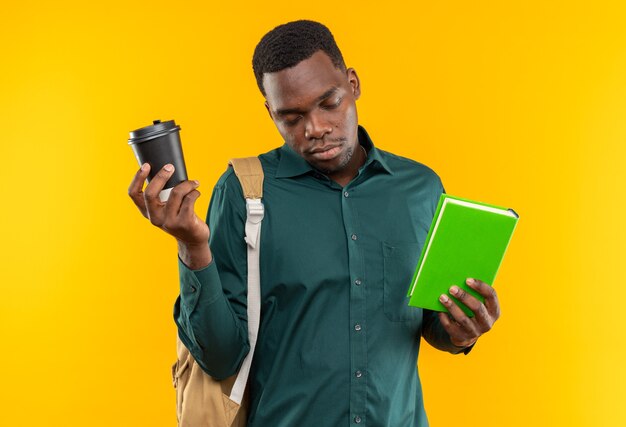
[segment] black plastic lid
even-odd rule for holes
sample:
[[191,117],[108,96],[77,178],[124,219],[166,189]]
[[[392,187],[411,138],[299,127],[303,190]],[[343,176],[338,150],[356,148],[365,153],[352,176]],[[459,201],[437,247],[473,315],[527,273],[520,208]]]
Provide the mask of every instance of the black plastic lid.
[[180,130],[180,126],[176,125],[174,120],[162,122],[159,120],[154,120],[152,125],[147,126],[130,132],[130,137],[128,141],[129,144],[140,143]]

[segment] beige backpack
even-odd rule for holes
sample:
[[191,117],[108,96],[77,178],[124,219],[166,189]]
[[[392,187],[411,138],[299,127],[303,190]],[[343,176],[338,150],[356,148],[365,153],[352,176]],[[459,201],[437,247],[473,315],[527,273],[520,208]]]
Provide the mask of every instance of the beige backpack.
[[259,271],[260,229],[265,210],[262,203],[263,171],[258,157],[248,158],[232,159],[228,162],[233,168],[241,184],[247,207],[247,218],[245,228],[248,257],[248,323],[250,350],[243,362],[238,373],[222,381],[217,381],[203,371],[177,335],[177,360],[172,369],[173,382],[176,389],[178,427],[246,427],[248,403],[246,385],[255,348],[260,320],[260,276]]

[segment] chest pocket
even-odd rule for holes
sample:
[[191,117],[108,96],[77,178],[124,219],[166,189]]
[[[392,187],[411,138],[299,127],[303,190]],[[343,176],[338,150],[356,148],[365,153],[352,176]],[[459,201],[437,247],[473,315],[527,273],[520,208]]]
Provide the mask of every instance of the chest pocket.
[[409,298],[406,296],[420,255],[421,247],[420,243],[398,243],[382,242],[383,257],[384,261],[383,300],[383,306],[384,312],[388,319],[395,322],[412,321],[416,321],[421,320],[422,310],[415,307],[408,306]]

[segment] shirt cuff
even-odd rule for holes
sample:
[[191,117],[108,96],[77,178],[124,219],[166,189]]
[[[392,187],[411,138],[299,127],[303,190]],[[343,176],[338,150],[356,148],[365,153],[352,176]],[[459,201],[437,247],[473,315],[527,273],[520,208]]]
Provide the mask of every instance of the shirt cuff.
[[214,257],[207,266],[197,270],[192,270],[178,257],[180,292],[181,303],[183,310],[189,313],[194,310],[199,300],[202,299],[204,303],[209,304],[221,296],[223,292],[216,264]]
[[474,342],[474,343],[467,347],[459,347],[451,343],[452,346],[458,350],[453,354],[458,354],[462,353],[465,355],[466,355],[472,350],[475,345],[477,341]]

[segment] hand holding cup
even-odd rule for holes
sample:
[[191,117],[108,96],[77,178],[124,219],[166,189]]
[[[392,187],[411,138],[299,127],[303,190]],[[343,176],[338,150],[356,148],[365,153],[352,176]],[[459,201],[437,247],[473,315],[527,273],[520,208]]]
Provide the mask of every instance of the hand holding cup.
[[143,191],[143,183],[150,172],[150,165],[146,163],[137,172],[130,185],[128,191],[129,195],[142,214],[153,224],[173,236],[180,242],[189,246],[207,244],[209,236],[209,230],[207,224],[195,214],[194,205],[201,193],[196,189],[199,185],[198,181],[186,180],[175,186],[170,193],[169,198],[166,202],[160,201],[159,194],[175,170],[173,165],[167,164],[157,173]]
[[[128,189],[129,195],[144,217],[148,218],[151,223],[176,238],[179,246],[179,254],[184,263],[192,269],[201,268],[209,264],[212,259],[208,244],[210,232],[206,223],[196,215],[194,208],[200,193],[197,189],[199,182],[188,180],[179,135],[180,127],[173,121],[162,122],[156,119],[152,125],[131,132],[129,142],[141,167],[134,177]],[[147,179],[148,183],[144,191],[142,186]]]

